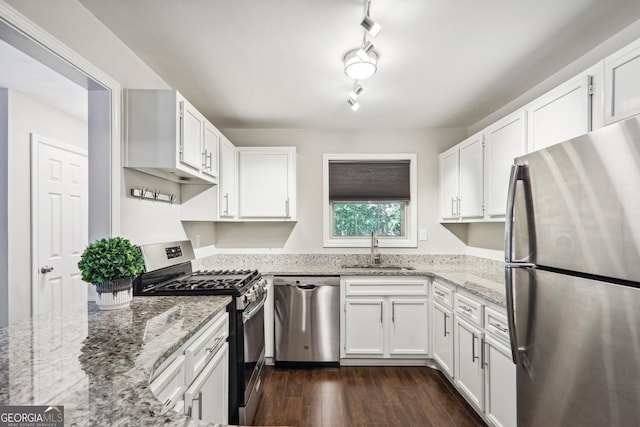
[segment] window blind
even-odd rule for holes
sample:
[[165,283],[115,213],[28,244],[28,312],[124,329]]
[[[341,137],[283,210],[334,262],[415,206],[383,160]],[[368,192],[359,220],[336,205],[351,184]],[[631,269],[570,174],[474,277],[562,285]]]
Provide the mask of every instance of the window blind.
[[329,160],[329,200],[334,201],[410,201],[410,160],[372,161]]

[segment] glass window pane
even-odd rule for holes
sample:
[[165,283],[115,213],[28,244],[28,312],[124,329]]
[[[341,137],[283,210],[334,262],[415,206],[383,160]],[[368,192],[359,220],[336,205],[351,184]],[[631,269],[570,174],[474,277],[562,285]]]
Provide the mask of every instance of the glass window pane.
[[406,202],[373,202],[369,203],[355,202],[351,203],[347,202],[334,202],[332,205],[333,219],[333,237],[363,237],[370,236],[372,231],[376,230],[377,235],[391,237],[396,236],[401,237],[405,235],[405,220]]

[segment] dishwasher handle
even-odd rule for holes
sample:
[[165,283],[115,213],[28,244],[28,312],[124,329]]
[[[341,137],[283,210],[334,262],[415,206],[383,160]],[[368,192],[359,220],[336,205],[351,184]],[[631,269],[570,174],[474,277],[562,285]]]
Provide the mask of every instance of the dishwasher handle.
[[303,290],[312,290],[316,288],[316,285],[314,284],[300,284],[296,285],[297,288]]

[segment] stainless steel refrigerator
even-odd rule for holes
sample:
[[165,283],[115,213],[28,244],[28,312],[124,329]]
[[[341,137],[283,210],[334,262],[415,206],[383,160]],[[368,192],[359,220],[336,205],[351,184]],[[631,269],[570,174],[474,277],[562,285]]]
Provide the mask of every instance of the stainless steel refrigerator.
[[640,426],[640,119],[633,118],[518,158],[512,169],[506,220],[506,288],[512,352],[517,368],[518,427],[587,426]]

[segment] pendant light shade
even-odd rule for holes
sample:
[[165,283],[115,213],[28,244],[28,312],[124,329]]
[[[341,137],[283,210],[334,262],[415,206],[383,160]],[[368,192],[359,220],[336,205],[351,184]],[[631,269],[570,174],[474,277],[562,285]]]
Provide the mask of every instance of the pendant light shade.
[[374,75],[377,70],[377,65],[378,55],[373,51],[369,54],[365,56],[361,55],[358,55],[360,48],[347,53],[344,58],[344,73],[350,78],[354,80],[359,80],[366,79]]

